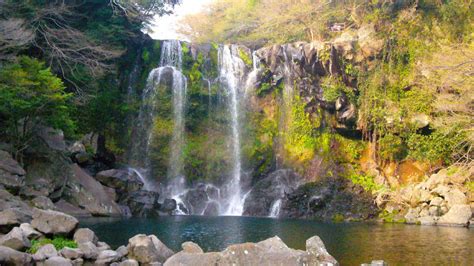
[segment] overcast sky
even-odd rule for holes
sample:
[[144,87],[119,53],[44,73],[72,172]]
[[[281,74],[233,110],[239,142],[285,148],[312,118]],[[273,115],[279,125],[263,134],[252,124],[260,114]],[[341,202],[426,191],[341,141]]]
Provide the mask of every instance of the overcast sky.
[[174,14],[166,16],[160,17],[155,17],[155,24],[152,28],[152,32],[149,33],[153,39],[173,39],[188,40],[188,38],[177,33],[176,31],[178,27],[178,21],[183,17],[188,14],[196,13],[202,10],[205,5],[213,1],[214,0],[183,0],[181,5],[178,5],[175,9]]

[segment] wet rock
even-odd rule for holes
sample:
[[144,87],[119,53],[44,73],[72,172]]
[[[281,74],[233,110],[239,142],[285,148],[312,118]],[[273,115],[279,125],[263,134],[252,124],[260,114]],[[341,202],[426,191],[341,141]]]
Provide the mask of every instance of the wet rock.
[[323,242],[320,238],[319,236],[314,236],[306,240],[306,251],[317,258],[319,260],[321,264],[332,265],[337,265],[338,263],[328,252]]
[[165,199],[163,203],[160,206],[159,210],[162,212],[169,213],[173,212],[177,208],[177,204],[176,200],[172,199]]
[[117,191],[129,193],[134,192],[139,190],[143,187],[143,183],[137,175],[137,174],[131,171],[126,170],[122,169],[112,169],[110,170],[102,171],[96,174],[96,179],[100,182],[106,186],[116,189]]
[[417,222],[417,218],[419,217],[419,209],[415,208],[410,208],[407,213],[404,217],[405,217],[407,223],[413,223],[413,224]]
[[445,225],[463,226],[467,226],[472,215],[472,212],[470,206],[466,204],[460,205],[462,204],[458,204],[452,206],[447,213],[440,217],[438,224]]
[[208,202],[205,209],[203,213],[203,215],[208,216],[218,216],[220,211],[220,207],[219,203],[215,201],[210,201],[212,202]]
[[79,207],[83,208],[94,215],[101,216],[120,216],[121,214],[118,204],[110,196],[99,182],[89,175],[76,164],[71,167],[73,173],[66,185],[64,192],[64,197],[68,199],[68,201]]
[[422,216],[419,218],[418,218],[417,222],[422,225],[436,225],[436,221],[435,217],[427,215],[426,216]]
[[17,251],[8,247],[2,246],[0,246],[0,264],[5,265],[32,265],[32,256],[29,254]]
[[86,210],[80,208],[71,204],[72,203],[67,202],[64,200],[60,200],[55,204],[56,210],[67,214],[72,215],[76,217],[88,217],[92,216],[91,213]]
[[155,262],[159,262],[163,263],[174,253],[166,247],[159,239],[152,235],[148,236],[141,234],[133,237],[129,239],[128,250],[129,251],[128,256],[129,258],[137,260],[140,263],[146,264]]
[[72,216],[60,212],[49,210],[33,209],[33,217],[31,225],[39,231],[45,234],[59,234],[68,235],[76,228],[78,224],[78,220]]
[[0,213],[0,233],[5,233],[9,232],[12,228],[26,222],[30,222],[32,218],[32,213],[28,210],[26,210],[18,208],[14,208],[12,209],[8,209],[1,212]]
[[210,199],[204,186],[198,186],[198,187],[188,190],[184,198],[186,205],[189,209],[190,214],[199,214],[203,213],[206,207],[207,203]]
[[84,252],[82,250],[78,248],[74,248],[64,247],[64,248],[60,250],[60,254],[65,258],[72,260],[79,259],[77,258],[81,258],[84,256]]
[[140,190],[133,192],[127,196],[126,202],[134,216],[145,217],[151,216],[155,216],[159,207],[158,203],[159,193],[151,191]]
[[287,169],[281,169],[270,174],[254,185],[245,202],[244,209],[244,215],[257,216],[268,216],[272,205],[277,200],[283,198],[287,194],[292,192],[297,187],[301,177],[291,170]]
[[16,250],[21,251],[31,246],[31,242],[29,240],[24,234],[22,230],[18,227],[14,227],[9,233],[5,235],[0,238],[0,245],[4,246],[9,247]]
[[72,264],[71,260],[58,256],[54,256],[56,257],[52,257],[46,260],[43,265],[46,266],[72,266]]
[[92,242],[93,244],[97,244],[98,240],[98,239],[94,232],[91,230],[87,228],[79,228],[81,229],[77,229],[73,237],[74,241],[79,244],[79,243]]
[[33,259],[36,261],[43,261],[53,257],[57,257],[58,255],[58,253],[54,245],[50,244],[46,244],[46,245],[41,246],[33,256]]

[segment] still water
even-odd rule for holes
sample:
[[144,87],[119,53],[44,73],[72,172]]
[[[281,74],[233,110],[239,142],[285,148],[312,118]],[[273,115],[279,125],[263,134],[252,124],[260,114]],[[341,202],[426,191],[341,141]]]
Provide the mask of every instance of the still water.
[[325,223],[306,220],[260,218],[250,217],[216,217],[194,216],[173,216],[148,219],[137,218],[123,219],[95,218],[83,219],[80,226],[90,228],[95,231],[101,241],[105,241],[114,247],[127,244],[129,238],[137,234],[154,234],[169,247],[176,251],[180,251],[180,243],[187,241],[192,241],[199,244],[205,251],[219,251],[231,244],[247,242],[257,242],[278,235],[289,247],[297,249],[305,249],[305,240],[314,235],[319,235],[325,243],[328,250],[342,265],[356,265],[376,259],[382,259],[391,265],[474,265],[474,229],[447,227],[442,227],[389,224],[345,223]]

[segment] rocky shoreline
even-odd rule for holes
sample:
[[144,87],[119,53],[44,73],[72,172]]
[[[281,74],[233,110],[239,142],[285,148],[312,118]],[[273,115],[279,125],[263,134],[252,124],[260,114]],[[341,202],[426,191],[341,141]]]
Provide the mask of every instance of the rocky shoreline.
[[[306,251],[290,249],[278,236],[256,243],[248,243],[232,245],[220,252],[204,252],[196,243],[186,242],[182,244],[182,250],[176,253],[159,240],[158,236],[140,234],[130,238],[127,245],[121,246],[114,250],[106,243],[100,241],[92,230],[85,228],[77,228],[79,222],[75,217],[59,212],[34,208],[30,222],[24,222],[22,217],[13,210],[4,211],[0,216],[3,220],[10,218],[8,222],[1,225],[2,230],[13,227],[8,233],[0,238],[0,264],[5,265],[65,265],[119,265],[123,266],[142,265],[279,265],[338,265],[337,261],[328,253],[321,239],[317,236],[313,236],[306,241]],[[60,245],[54,242],[55,238],[68,239],[69,246],[65,246],[59,249]],[[45,244],[39,246],[34,243],[47,243],[46,239],[53,239],[52,243]],[[31,248],[36,245],[36,249]]]

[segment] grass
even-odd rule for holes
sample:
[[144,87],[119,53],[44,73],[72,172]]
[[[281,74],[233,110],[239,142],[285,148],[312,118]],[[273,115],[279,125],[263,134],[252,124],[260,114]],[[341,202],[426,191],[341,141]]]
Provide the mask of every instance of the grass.
[[63,238],[65,237],[55,237],[52,239],[47,238],[36,240],[32,240],[31,242],[31,246],[27,251],[28,253],[33,254],[37,252],[39,248],[45,245],[49,244],[53,244],[55,248],[59,251],[65,247],[73,248],[77,248],[77,244],[74,240]]

